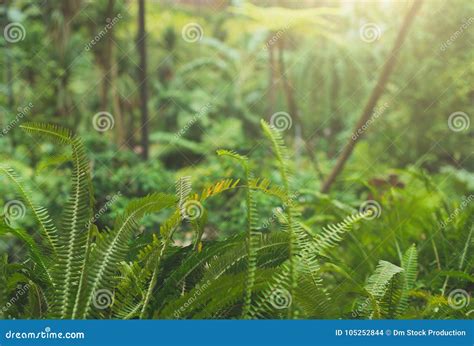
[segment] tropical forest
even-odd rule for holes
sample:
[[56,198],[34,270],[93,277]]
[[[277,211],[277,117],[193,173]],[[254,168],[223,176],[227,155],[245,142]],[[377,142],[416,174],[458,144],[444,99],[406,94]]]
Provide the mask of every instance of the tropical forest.
[[0,319],[371,319],[474,319],[474,1],[465,0],[1,0],[0,9]]

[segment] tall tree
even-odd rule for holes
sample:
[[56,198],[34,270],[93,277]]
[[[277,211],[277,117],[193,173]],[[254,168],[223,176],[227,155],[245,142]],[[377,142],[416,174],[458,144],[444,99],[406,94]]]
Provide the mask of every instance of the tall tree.
[[140,94],[141,116],[142,149],[142,155],[145,160],[147,160],[149,155],[149,128],[148,130],[149,123],[147,102],[148,104],[147,81],[147,69],[146,46],[145,11],[145,5],[144,0],[139,0],[138,29],[137,46],[140,58],[140,64],[138,69]]
[[[409,29],[422,3],[422,0],[415,0],[406,15],[399,31],[393,47],[383,67],[376,84],[356,124],[352,133],[356,133],[371,117],[379,99],[383,92],[396,63],[400,50],[406,38]],[[337,161],[334,167],[323,183],[321,188],[321,192],[328,193],[336,178],[343,169],[355,146],[362,136],[358,136],[354,140],[351,135],[341,155]]]

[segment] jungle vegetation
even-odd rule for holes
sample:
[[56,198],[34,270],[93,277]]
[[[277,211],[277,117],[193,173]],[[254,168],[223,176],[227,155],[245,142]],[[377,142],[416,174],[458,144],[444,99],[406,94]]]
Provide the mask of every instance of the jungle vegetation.
[[375,1],[370,3],[352,1],[143,1],[112,0],[93,2],[83,0],[51,1],[9,0],[0,6],[2,69],[0,99],[0,319],[473,319],[474,305],[471,296],[474,285],[474,179],[472,118],[474,111],[474,17],[474,2],[462,0],[455,6],[444,0]]

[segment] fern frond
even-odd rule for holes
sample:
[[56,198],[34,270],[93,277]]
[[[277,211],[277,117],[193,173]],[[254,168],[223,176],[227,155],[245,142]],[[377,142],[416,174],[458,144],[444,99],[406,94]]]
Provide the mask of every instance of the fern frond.
[[347,216],[344,220],[334,225],[329,225],[323,228],[322,231],[314,236],[315,246],[316,250],[318,254],[323,254],[325,250],[326,250],[335,246],[343,239],[342,236],[351,230],[353,225],[358,222],[366,216],[364,212],[351,215]]
[[53,308],[54,314],[61,318],[75,317],[77,312],[85,273],[86,259],[88,255],[88,250],[90,230],[90,221],[92,213],[89,162],[81,139],[77,137],[71,140],[73,166],[72,179],[72,184],[70,196],[64,208],[62,218],[62,230],[59,240],[60,247],[58,251],[58,260],[54,270],[56,279],[57,287],[55,294],[58,305]]
[[26,122],[19,126],[28,133],[51,139],[63,144],[71,144],[71,141],[75,138],[70,130],[57,125],[41,123],[31,122]]
[[257,231],[256,233],[257,225],[256,217],[257,213],[254,195],[253,191],[250,186],[250,181],[253,177],[253,174],[250,169],[247,157],[228,150],[219,150],[217,155],[228,156],[238,161],[245,171],[246,187],[246,198],[247,220],[247,236],[246,243],[248,259],[247,262],[247,275],[245,289],[245,296],[242,316],[245,318],[249,317],[249,312],[251,304],[253,287],[255,282],[255,274],[257,267],[256,247],[258,246],[259,238]]
[[374,273],[369,278],[365,287],[366,290],[369,295],[372,303],[372,312],[371,317],[380,318],[382,314],[381,308],[380,304],[387,290],[389,284],[396,274],[403,272],[403,269],[391,263],[386,261],[380,260],[378,265]]
[[261,124],[264,134],[270,141],[276,157],[279,163],[279,167],[285,187],[287,191],[289,188],[289,170],[288,165],[289,159],[289,155],[280,132],[272,128],[265,120],[261,120]]
[[[282,178],[285,197],[283,201],[286,205],[285,214],[286,214],[289,237],[289,260],[288,264],[289,276],[289,287],[288,287],[290,296],[294,296],[295,291],[298,279],[296,265],[297,267],[297,255],[299,251],[299,243],[298,238],[303,238],[304,236],[301,228],[296,218],[295,218],[291,201],[290,184],[290,172],[288,167],[289,157],[288,152],[280,133],[276,130],[270,127],[268,123],[262,120],[261,125],[265,136],[269,139],[272,144],[273,150],[278,162],[278,167]],[[288,317],[290,318],[294,317],[294,311],[292,306],[290,304],[288,311]]]
[[72,176],[72,186],[70,196],[64,208],[62,218],[62,231],[58,236],[57,257],[57,262],[53,269],[53,276],[55,283],[55,288],[53,292],[55,299],[51,311],[53,317],[62,318],[75,317],[82,291],[89,242],[90,228],[89,220],[92,213],[92,206],[93,202],[89,164],[84,146],[81,139],[73,135],[71,131],[56,125],[37,123],[24,123],[20,127],[31,134],[50,139],[61,144],[67,144],[71,146],[73,167]]
[[176,182],[176,194],[178,201],[178,206],[179,210],[182,210],[184,204],[187,200],[189,195],[190,195],[192,189],[191,184],[191,178],[190,176],[186,176],[184,177],[180,177]]
[[152,270],[151,277],[149,281],[148,286],[144,298],[142,307],[140,313],[140,318],[145,318],[147,310],[152,294],[157,282],[158,273],[160,269],[161,262],[163,258],[165,252],[170,244],[175,230],[179,224],[181,214],[180,210],[176,210],[174,214],[165,222],[165,227],[160,227],[160,233],[163,241],[159,242],[155,236],[154,241],[149,247],[152,256],[149,256],[153,259],[148,263],[151,263]]
[[271,181],[267,178],[251,178],[248,183],[250,188],[260,191],[268,195],[276,197],[280,199],[284,204],[288,197],[285,190],[281,187],[277,185],[271,183]]
[[227,191],[237,188],[240,181],[240,179],[235,179],[229,178],[231,179],[224,179],[206,187],[205,187],[200,195],[194,195],[191,199],[199,201],[204,201],[209,198],[216,195],[221,193]]
[[11,228],[5,222],[0,222],[0,236],[5,235],[9,233],[15,236],[23,242],[26,246],[34,263],[39,267],[41,272],[48,283],[48,286],[53,286],[53,281],[49,268],[50,268],[50,262],[43,254],[43,252],[34,239],[26,232],[24,230]]
[[154,233],[151,243],[141,249],[135,261],[129,264],[125,263],[122,264],[120,280],[116,292],[113,307],[113,312],[116,317],[124,319],[131,319],[139,316],[143,308],[147,303],[147,284],[149,288],[152,284],[154,273],[158,266],[158,262],[162,247],[162,243]]
[[247,164],[248,158],[248,157],[239,154],[234,151],[230,150],[219,149],[221,150],[217,150],[217,154],[220,156],[228,156],[244,163],[245,164]]
[[418,263],[418,255],[415,243],[404,253],[401,265],[403,269],[403,281],[401,297],[397,307],[396,313],[399,317],[407,310],[408,304],[409,292],[414,288],[416,280]]
[[32,194],[28,188],[24,185],[23,181],[17,173],[10,167],[0,165],[0,173],[9,179],[13,183],[20,194],[22,199],[33,213],[34,217],[40,228],[41,233],[46,243],[47,248],[50,248],[53,252],[56,252],[58,244],[58,233],[55,225],[54,225],[47,209],[36,205],[33,201]]
[[84,298],[82,300],[80,316],[84,318],[89,316],[92,305],[95,292],[99,289],[106,289],[112,287],[112,283],[119,264],[126,256],[129,246],[129,241],[133,233],[136,229],[138,225],[138,221],[147,214],[160,211],[165,208],[173,207],[176,201],[174,196],[160,193],[156,193],[143,198],[132,201],[127,208],[124,214],[117,218],[113,231],[108,232],[103,241],[98,242],[92,254],[90,266],[88,270],[87,286]]

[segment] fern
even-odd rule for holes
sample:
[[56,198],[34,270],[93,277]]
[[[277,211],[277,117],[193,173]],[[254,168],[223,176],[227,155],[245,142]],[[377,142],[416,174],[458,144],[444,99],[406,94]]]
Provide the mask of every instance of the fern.
[[[72,186],[69,199],[64,209],[60,230],[54,232],[47,211],[39,208],[31,201],[30,193],[10,168],[2,171],[21,191],[30,209],[38,209],[36,220],[44,225],[41,237],[49,245],[47,231],[58,238],[52,242],[57,249],[49,259],[41,244],[22,230],[0,227],[0,234],[11,233],[27,244],[33,269],[40,280],[34,284],[36,294],[29,299],[32,311],[48,304],[47,318],[84,318],[112,316],[125,319],[173,316],[177,308],[181,311],[180,317],[213,318],[233,317],[250,318],[271,318],[325,317],[334,304],[324,284],[319,262],[365,214],[351,215],[338,224],[325,227],[317,234],[300,222],[302,210],[297,203],[297,194],[290,190],[290,171],[288,167],[288,154],[280,134],[262,121],[263,131],[272,143],[282,180],[282,186],[275,185],[268,178],[254,178],[248,157],[233,152],[221,150],[217,154],[231,157],[243,167],[245,172],[245,183],[241,184],[239,179],[224,179],[207,186],[199,193],[192,192],[190,177],[180,178],[176,183],[176,195],[157,193],[132,201],[123,214],[116,218],[113,228],[99,231],[90,218],[93,201],[89,164],[82,141],[67,130],[54,126],[35,124],[23,125],[28,132],[72,147]],[[207,199],[243,187],[246,193],[247,232],[221,241],[202,244],[201,239],[207,220],[206,210],[189,222],[196,233],[193,246],[181,249],[173,246],[173,236],[183,220],[183,209],[189,200],[204,204]],[[408,293],[412,290],[416,276],[416,248],[406,252],[401,268],[382,261],[376,271],[368,280],[366,292],[373,302],[371,317],[402,314],[406,308]],[[282,232],[257,233],[255,191],[278,198],[285,207],[277,215]],[[129,250],[141,217],[171,207],[171,213],[151,242],[144,245],[136,255]],[[105,310],[94,309],[97,292],[107,290],[111,295],[112,304]],[[190,299],[193,303],[183,309],[179,306]],[[287,304],[280,306],[282,298]]]
[[408,306],[408,299],[410,291],[414,288],[417,274],[418,256],[417,250],[415,245],[413,244],[405,253],[402,259],[401,267],[403,268],[403,283],[401,296],[396,311],[397,316],[401,316],[406,310]]
[[[73,167],[72,176],[72,185],[70,197],[64,208],[61,225],[62,229],[57,238],[57,246],[55,238],[52,242],[56,249],[56,263],[53,269],[52,274],[54,281],[53,289],[54,303],[51,309],[52,316],[61,318],[74,317],[80,297],[84,276],[89,240],[89,221],[92,207],[91,188],[89,166],[82,140],[74,135],[68,130],[55,125],[51,125],[35,123],[26,123],[20,126],[30,134],[48,138],[60,144],[66,144],[71,146]],[[47,214],[43,210],[42,219],[47,220]]]
[[182,214],[184,214],[183,209],[183,207],[189,196],[192,190],[191,185],[191,181],[189,176],[185,176],[187,177],[182,177],[176,181],[176,194],[178,201],[178,207]]
[[254,195],[250,184],[253,174],[250,169],[247,156],[243,156],[231,151],[223,150],[219,150],[218,155],[228,156],[238,161],[243,166],[245,173],[246,185],[247,183],[246,192],[247,226],[247,237],[246,241],[247,251],[247,279],[245,290],[245,296],[242,314],[243,318],[249,318],[249,312],[252,300],[252,293],[255,280],[255,275],[257,267],[256,248],[258,245],[258,233],[256,232],[257,226],[256,216],[257,214]]
[[87,289],[85,293],[83,306],[79,315],[83,318],[88,317],[92,306],[94,295],[98,289],[108,289],[112,288],[112,281],[119,264],[124,258],[128,249],[128,244],[133,233],[136,230],[138,221],[145,215],[150,213],[157,212],[165,208],[172,207],[175,203],[175,196],[158,193],[131,202],[122,216],[118,217],[115,223],[114,230],[109,232],[102,241],[98,242],[92,254],[90,267],[88,268]]
[[46,241],[46,246],[54,252],[57,252],[58,242],[58,232],[48,212],[45,208],[38,206],[34,203],[31,197],[31,191],[24,185],[22,180],[11,167],[0,165],[0,173],[7,177],[14,185],[20,193],[22,199],[33,213],[35,219],[38,223],[41,232]]
[[353,225],[363,219],[367,215],[364,213],[359,213],[352,215],[348,216],[341,222],[334,225],[329,225],[323,228],[322,232],[319,233],[314,236],[315,247],[315,251],[319,254],[323,254],[326,250],[335,246],[342,240],[343,235],[351,230]]
[[402,272],[403,272],[403,268],[397,266],[389,262],[381,260],[378,265],[374,273],[369,278],[365,287],[365,289],[369,296],[370,300],[372,304],[372,311],[370,315],[371,318],[380,318],[382,315],[381,303],[383,298],[386,293],[390,283],[394,276]]
[[15,229],[10,227],[6,224],[4,222],[0,222],[0,235],[4,235],[10,233],[14,235],[18,238],[23,241],[27,248],[34,263],[38,265],[38,267],[49,285],[53,285],[53,280],[49,269],[50,265],[50,261],[44,256],[41,249],[37,244],[35,240],[26,232],[20,229]]
[[[261,125],[265,136],[269,139],[272,144],[273,149],[278,162],[278,167],[282,177],[285,196],[283,202],[287,206],[285,210],[289,235],[289,262],[288,266],[289,276],[289,292],[291,296],[293,296],[297,283],[297,274],[296,270],[297,260],[296,256],[299,250],[298,247],[299,243],[297,238],[302,236],[296,233],[303,230],[301,228],[294,219],[294,215],[292,209],[292,202],[290,199],[289,172],[287,163],[288,161],[288,155],[286,147],[280,134],[277,130],[271,128],[269,124],[262,120]],[[288,317],[293,318],[293,309],[291,306],[288,310]]]

